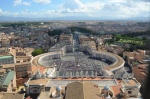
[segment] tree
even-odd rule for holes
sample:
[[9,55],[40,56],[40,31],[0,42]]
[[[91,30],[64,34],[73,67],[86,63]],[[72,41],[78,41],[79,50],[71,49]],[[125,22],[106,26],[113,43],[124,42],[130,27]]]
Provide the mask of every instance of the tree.
[[45,52],[44,49],[40,48],[37,49],[36,49],[32,52],[32,56],[36,56]]
[[69,27],[67,28],[71,29],[72,32],[77,31],[87,34],[89,34],[87,33],[95,35],[98,34],[89,29],[83,27],[73,26],[74,27]]
[[60,35],[62,32],[62,30],[56,29],[55,30],[49,31],[48,30],[48,35],[51,36]]
[[147,50],[150,49],[150,40],[147,40],[146,44]]
[[132,45],[132,47],[130,49],[131,53],[132,52],[137,50],[137,47],[134,45]]

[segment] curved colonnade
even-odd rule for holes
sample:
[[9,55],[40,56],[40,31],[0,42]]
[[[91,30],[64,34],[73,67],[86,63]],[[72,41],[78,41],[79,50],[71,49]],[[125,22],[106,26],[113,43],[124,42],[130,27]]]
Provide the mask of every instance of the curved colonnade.
[[[38,62],[39,64],[46,67],[50,67],[50,66],[54,65],[54,63],[58,62],[53,60],[53,59],[60,59],[61,55],[60,53],[49,53],[49,54],[41,56],[40,58],[39,56]],[[58,60],[58,61],[59,61],[60,60]]]
[[115,54],[107,52],[102,52],[104,51],[100,52],[96,51],[93,52],[94,56],[94,58],[96,53],[96,57],[99,58],[105,59],[110,61],[114,63],[110,65],[106,67],[105,68],[105,69],[110,71],[114,71],[124,66],[125,62],[121,57]]

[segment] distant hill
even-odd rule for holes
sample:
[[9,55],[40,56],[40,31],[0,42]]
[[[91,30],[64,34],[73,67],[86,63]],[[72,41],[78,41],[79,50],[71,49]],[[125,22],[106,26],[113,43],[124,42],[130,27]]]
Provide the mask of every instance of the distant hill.
[[149,21],[150,23],[150,17],[136,17],[132,18],[128,18],[127,20],[131,20],[142,21]]
[[18,17],[12,17],[4,16],[0,16],[0,22],[9,22],[24,21],[43,21],[58,20],[113,20],[117,21],[115,20],[122,21],[133,21],[131,20],[136,21],[149,21],[150,23],[150,17],[140,17],[128,18],[124,19],[120,18],[119,20],[119,18],[115,19],[117,18],[110,18],[106,17],[108,18],[93,17],[92,18],[90,17],[80,17],[74,16],[60,17],[48,18],[50,17],[40,18],[32,18]]

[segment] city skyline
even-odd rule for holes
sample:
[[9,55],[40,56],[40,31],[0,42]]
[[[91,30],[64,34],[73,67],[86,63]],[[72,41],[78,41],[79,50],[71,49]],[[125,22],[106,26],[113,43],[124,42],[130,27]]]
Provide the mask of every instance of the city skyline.
[[1,17],[0,21],[5,20],[12,20],[10,19],[17,20],[29,20],[27,19],[33,20],[31,19],[38,20],[58,20],[102,20],[100,19],[109,20],[127,20],[125,19],[134,20],[149,20],[150,14],[150,1],[148,0],[101,0],[102,1],[96,0],[58,0],[60,1],[52,0],[15,0],[11,1],[1,0],[0,7],[0,17]]
[[0,91],[0,99],[59,99],[121,99],[130,99],[132,98],[137,99],[141,99],[148,95],[149,91],[148,90],[146,94],[144,88],[148,88],[147,81],[149,76],[148,71],[149,73],[150,52],[149,48],[150,42],[150,22],[130,21],[69,21],[45,21],[33,22],[33,19],[32,22],[27,22],[23,21],[19,22],[0,22]]

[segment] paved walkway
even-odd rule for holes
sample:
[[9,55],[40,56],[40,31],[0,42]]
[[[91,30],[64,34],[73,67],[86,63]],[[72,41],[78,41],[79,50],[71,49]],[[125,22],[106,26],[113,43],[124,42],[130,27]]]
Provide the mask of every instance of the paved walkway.
[[[107,86],[105,85],[112,86],[117,86],[118,85],[117,81],[112,79],[113,80],[83,80],[84,82],[91,82],[95,83],[99,86]],[[67,86],[68,83],[76,82],[77,80],[49,80],[49,81],[46,86]],[[82,80],[78,80],[78,81],[82,81]]]

